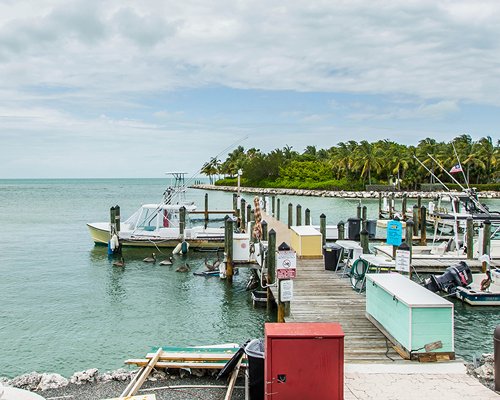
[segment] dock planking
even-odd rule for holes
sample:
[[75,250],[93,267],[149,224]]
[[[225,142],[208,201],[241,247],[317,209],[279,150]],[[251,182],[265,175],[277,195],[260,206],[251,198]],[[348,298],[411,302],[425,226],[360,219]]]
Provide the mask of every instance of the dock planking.
[[[285,322],[336,322],[340,323],[345,333],[344,348],[344,360],[349,363],[394,363],[391,358],[397,362],[405,362],[393,349],[390,342],[387,342],[385,337],[365,316],[365,296],[354,291],[347,278],[341,278],[339,274],[325,269],[323,259],[298,259],[297,264],[297,276],[294,280],[294,296],[290,306],[290,315],[285,317]],[[277,243],[285,242],[290,244],[290,232],[286,225],[267,215],[263,218],[268,222],[269,229],[274,229],[277,233]],[[273,295],[277,298],[277,291],[273,289]]]

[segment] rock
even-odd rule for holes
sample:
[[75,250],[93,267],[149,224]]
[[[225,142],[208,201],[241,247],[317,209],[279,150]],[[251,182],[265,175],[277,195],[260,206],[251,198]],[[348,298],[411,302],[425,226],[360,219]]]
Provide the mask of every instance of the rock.
[[41,377],[40,381],[36,390],[44,391],[50,389],[54,389],[63,387],[69,385],[69,380],[58,374],[54,373],[44,373]]
[[196,376],[197,377],[203,377],[205,374],[205,370],[201,369],[192,369],[191,371],[192,375]]
[[117,370],[109,372],[109,371],[103,374],[100,378],[100,380],[104,382],[111,381],[126,381],[130,379],[136,373],[135,371],[131,372],[122,368]]
[[168,376],[166,372],[159,370],[154,370],[148,378],[148,380],[153,381],[164,380],[168,378]]
[[0,377],[0,385],[7,386],[11,386],[11,382],[10,379],[9,379],[5,377]]
[[98,369],[94,368],[93,369],[89,369],[85,371],[77,372],[76,371],[70,379],[71,383],[79,385],[84,384],[89,382],[93,382],[97,381],[98,375]]
[[479,378],[477,379],[488,381],[493,381],[494,377],[494,372],[493,365],[487,364],[483,364],[483,365],[475,369],[474,370],[474,374]]
[[190,375],[191,371],[187,369],[180,369],[179,371],[179,375],[182,380],[185,377]]
[[36,372],[32,372],[30,373],[21,375],[12,379],[10,383],[13,387],[22,389],[31,390],[31,391],[37,389],[38,386],[42,377],[42,375]]

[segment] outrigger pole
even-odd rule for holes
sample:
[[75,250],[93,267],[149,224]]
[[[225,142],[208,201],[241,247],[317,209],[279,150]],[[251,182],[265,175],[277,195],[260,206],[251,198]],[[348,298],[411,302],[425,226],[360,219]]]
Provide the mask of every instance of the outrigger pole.
[[450,192],[451,191],[436,175],[427,167],[414,155],[412,156],[430,173],[445,189]]
[[470,189],[467,177],[466,178],[465,173],[462,167],[458,154],[454,145],[453,142],[451,143],[455,153],[458,163],[464,177],[464,180],[466,184],[468,189]]

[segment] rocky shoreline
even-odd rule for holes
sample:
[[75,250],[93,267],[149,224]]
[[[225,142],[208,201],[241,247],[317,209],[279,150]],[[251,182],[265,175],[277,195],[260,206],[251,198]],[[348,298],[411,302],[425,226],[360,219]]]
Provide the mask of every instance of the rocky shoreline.
[[479,380],[483,385],[494,391],[494,358],[493,354],[483,354],[480,358],[471,363],[466,363],[467,373],[472,376]]
[[[75,373],[68,379],[59,374],[31,372],[11,379],[0,377],[0,384],[39,393],[43,397],[48,400],[53,399],[100,400],[107,398],[118,398],[138,370],[132,370],[120,369],[99,374],[98,369],[95,368]],[[141,390],[141,394],[150,393],[155,393],[158,400],[184,400],[199,398],[210,400],[224,398],[225,389],[216,386],[225,384],[225,382],[215,380],[215,375],[219,372],[214,370],[182,370],[175,369],[167,372],[160,370],[153,371],[144,384]],[[236,390],[232,398],[241,400],[245,398],[242,390]],[[244,382],[238,382],[240,386]]]
[[[448,193],[444,192],[404,191],[385,192],[371,191],[339,191],[317,190],[273,188],[240,187],[240,191],[244,193],[248,193],[260,195],[288,195],[303,196],[324,197],[354,199],[371,198],[378,199],[381,192],[383,196],[391,196],[393,193],[395,198],[402,198],[404,193],[409,198],[415,199],[419,197],[427,199],[432,199]],[[237,192],[237,187],[231,186],[218,186],[207,184],[199,184],[190,186],[192,188],[206,190],[214,190],[232,192]],[[500,192],[494,191],[477,192],[478,198],[485,199],[500,199]],[[461,192],[450,192],[450,194],[458,194]]]

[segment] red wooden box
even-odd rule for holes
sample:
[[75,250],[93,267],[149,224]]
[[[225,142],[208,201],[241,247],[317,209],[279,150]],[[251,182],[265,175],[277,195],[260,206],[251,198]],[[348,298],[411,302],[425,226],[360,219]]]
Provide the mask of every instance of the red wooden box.
[[344,333],[339,323],[266,323],[265,328],[265,400],[304,400],[308,399],[321,400],[343,399],[344,387]]

